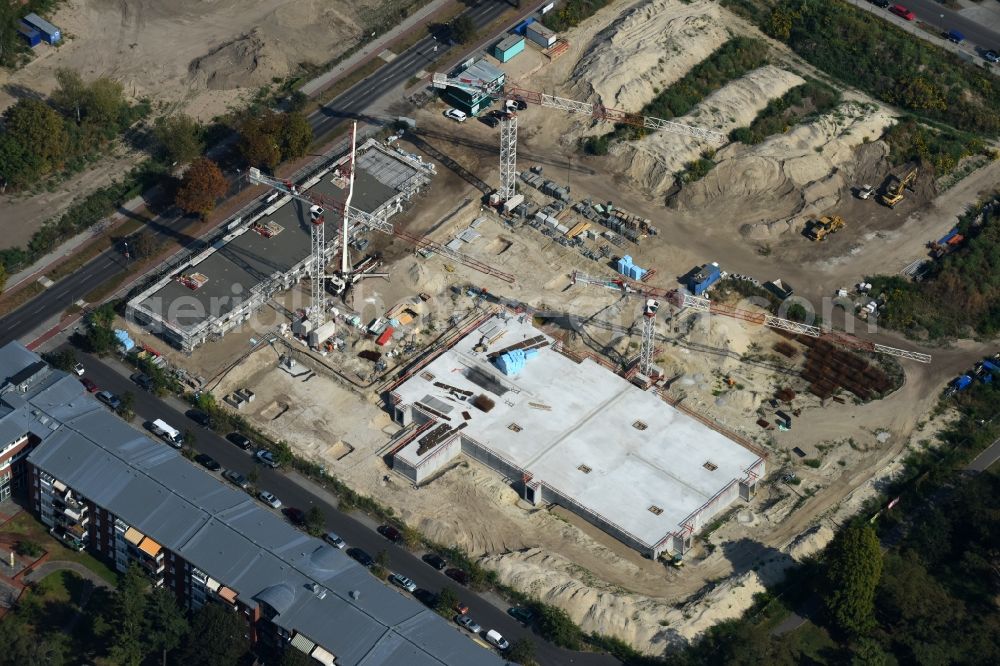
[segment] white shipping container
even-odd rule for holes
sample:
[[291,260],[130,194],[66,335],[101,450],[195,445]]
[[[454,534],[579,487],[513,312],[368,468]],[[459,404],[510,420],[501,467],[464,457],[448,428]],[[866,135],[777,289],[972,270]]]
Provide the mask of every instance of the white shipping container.
[[554,8],[554,2],[550,2],[544,6],[540,9],[540,13],[543,15],[549,12],[550,11]]
[[529,25],[526,29],[525,36],[535,43],[544,48],[551,47],[557,41],[557,37],[555,33],[543,25],[537,22]]

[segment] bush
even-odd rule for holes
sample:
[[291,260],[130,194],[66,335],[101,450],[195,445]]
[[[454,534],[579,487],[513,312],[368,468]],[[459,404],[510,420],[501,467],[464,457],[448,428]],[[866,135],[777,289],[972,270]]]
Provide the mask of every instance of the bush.
[[18,554],[27,557],[36,558],[41,556],[44,552],[43,548],[39,545],[29,540],[22,540],[17,542],[15,549]]
[[875,15],[839,1],[821,2],[814,0],[780,0],[759,23],[769,35],[787,43],[792,50],[814,66],[889,103],[929,118],[950,124],[961,130],[995,136],[1000,132],[1000,89],[985,71],[962,62],[956,55],[934,46]]
[[538,616],[537,623],[539,631],[544,638],[568,649],[579,650],[582,644],[583,634],[581,629],[574,623],[565,610],[552,605],[541,602],[534,602],[531,606]]
[[608,0],[566,0],[554,11],[546,15],[543,19],[543,25],[555,31],[560,32],[577,25],[594,14],[608,4]]
[[678,180],[683,183],[689,183],[697,181],[703,178],[717,164],[712,160],[702,157],[697,160],[687,163],[684,170],[677,174]]
[[820,115],[835,107],[841,100],[839,92],[827,85],[814,79],[808,79],[806,83],[792,88],[781,97],[770,101],[766,107],[759,112],[749,127],[736,128],[730,132],[730,139],[750,145],[759,143],[769,136],[784,132],[790,127],[803,121]]

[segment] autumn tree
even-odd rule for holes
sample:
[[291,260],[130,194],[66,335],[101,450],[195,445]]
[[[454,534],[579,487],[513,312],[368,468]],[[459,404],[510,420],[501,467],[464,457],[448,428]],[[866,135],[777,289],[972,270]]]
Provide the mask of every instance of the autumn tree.
[[848,634],[861,634],[874,626],[874,606],[875,592],[881,578],[883,562],[879,541],[872,527],[868,523],[854,522],[845,527],[832,541],[825,554],[826,566],[824,604],[835,626]]
[[193,162],[184,175],[175,198],[175,204],[189,214],[197,214],[203,219],[212,211],[217,200],[225,195],[228,190],[228,182],[215,162],[206,158],[199,158]]
[[193,118],[184,114],[179,114],[157,119],[154,129],[154,135],[159,143],[161,152],[168,163],[175,164],[180,164],[189,162],[200,156],[204,148],[201,127]]
[[262,115],[246,118],[239,126],[239,148],[243,156],[250,165],[270,169],[276,167],[281,161],[281,153],[280,136],[281,124],[278,115],[266,110]]

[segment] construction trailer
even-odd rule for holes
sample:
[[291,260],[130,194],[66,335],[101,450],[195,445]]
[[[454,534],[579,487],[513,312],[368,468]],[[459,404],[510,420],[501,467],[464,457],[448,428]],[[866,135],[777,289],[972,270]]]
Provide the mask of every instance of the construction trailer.
[[563,506],[648,557],[686,552],[698,531],[737,500],[751,498],[765,472],[764,451],[723,432],[706,419],[667,404],[657,393],[644,391],[594,360],[572,358],[555,348],[556,341],[532,326],[530,317],[503,318],[494,316],[482,319],[446,351],[390,388],[392,418],[405,428],[391,446],[393,469],[418,485],[428,480],[462,453],[509,479],[524,499],[537,507],[551,502]]
[[61,40],[61,31],[54,25],[34,13],[30,13],[22,19],[22,23],[38,31],[46,42],[53,45],[57,43]]
[[456,108],[470,116],[475,116],[486,109],[494,102],[494,98],[486,91],[502,88],[506,78],[505,72],[484,60],[479,60],[452,75],[456,78],[465,79],[483,83],[479,88],[450,86],[442,90],[442,98]]
[[539,22],[534,22],[527,26],[525,32],[525,37],[529,39],[543,48],[548,48],[554,45],[558,38],[556,33]]
[[512,34],[504,38],[493,47],[492,53],[495,58],[504,63],[511,60],[525,49],[525,39],[522,35]]

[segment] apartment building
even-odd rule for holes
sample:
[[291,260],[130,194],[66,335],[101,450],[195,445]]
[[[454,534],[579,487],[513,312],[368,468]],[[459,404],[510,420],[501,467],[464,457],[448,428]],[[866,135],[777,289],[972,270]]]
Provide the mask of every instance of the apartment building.
[[0,348],[0,442],[21,442],[10,466],[12,480],[20,477],[37,517],[68,546],[93,552],[124,572],[132,562],[141,566],[154,585],[172,589],[183,608],[194,610],[209,602],[224,605],[245,618],[251,640],[264,655],[297,648],[321,664],[427,666],[505,663],[494,653],[480,647],[431,610],[377,580],[344,553],[298,530],[245,493],[191,463],[170,447],[152,439],[111,413],[86,392],[75,377],[51,368],[17,342]]

